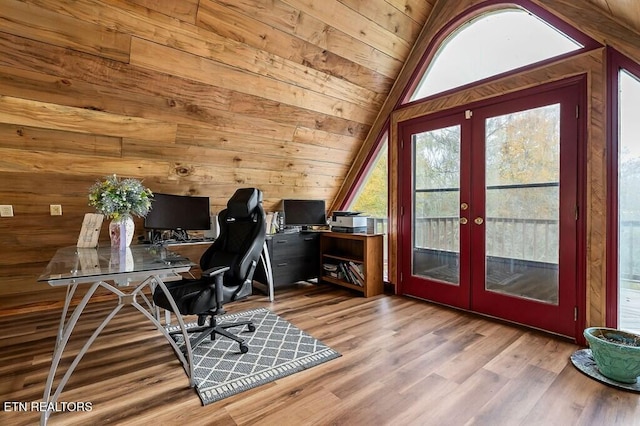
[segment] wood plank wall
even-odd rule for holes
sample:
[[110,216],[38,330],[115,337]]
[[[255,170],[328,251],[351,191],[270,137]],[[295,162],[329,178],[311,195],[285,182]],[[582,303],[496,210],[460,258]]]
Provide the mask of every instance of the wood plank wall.
[[[478,0],[462,0],[454,3],[441,0],[436,2],[423,32],[419,37],[412,53],[382,109],[391,114],[390,161],[390,245],[389,252],[390,266],[389,275],[395,283],[399,278],[398,259],[398,163],[397,126],[399,122],[488,98],[581,74],[588,75],[588,111],[586,183],[586,290],[586,325],[605,325],[606,307],[606,279],[607,209],[606,202],[608,179],[606,172],[606,79],[605,74],[606,56],[604,48],[505,78],[406,108],[393,109],[404,87],[410,81],[411,73],[432,39],[446,24],[466,10],[482,2]],[[597,7],[594,2],[583,0],[534,0],[534,2],[587,34],[602,44],[614,47],[631,58],[640,61],[640,33]],[[355,163],[363,161],[364,155],[376,142],[373,129]],[[336,204],[346,196],[346,189],[355,178],[355,174],[351,173],[346,178],[345,185],[336,199]],[[374,125],[374,130],[379,130],[384,123],[377,121]],[[625,2],[614,2],[621,7]],[[640,20],[634,20],[638,29]]]
[[[255,185],[264,190],[266,209],[276,209],[282,197],[323,198],[333,208],[339,207],[430,39],[453,17],[480,0],[449,2],[445,0],[259,0],[0,0],[0,204],[14,205],[15,217],[0,219],[0,308],[17,304],[46,304],[58,297],[34,281],[57,247],[74,244],[83,214],[92,210],[86,204],[86,190],[95,180],[111,173],[141,178],[153,191],[211,196],[213,211],[218,211],[237,187]],[[625,0],[533,0],[605,44],[610,44],[632,58],[640,58],[638,35],[640,12],[636,3]],[[604,198],[606,194],[603,139],[597,122],[603,123],[603,87],[597,87],[591,96],[592,118],[589,173],[589,279],[590,317],[594,322],[604,316]],[[62,204],[64,216],[49,216],[49,204]],[[393,272],[397,240],[392,227],[391,250]],[[392,200],[396,170],[391,166]],[[391,223],[398,219],[392,203]]]
[[[210,196],[212,211],[220,211],[236,188],[255,185],[264,191],[267,210],[277,209],[282,198],[316,198],[332,202],[431,9],[431,1],[413,0],[269,0],[127,0],[0,0],[0,204],[13,205],[15,217],[0,219],[0,306],[47,304],[59,296],[35,280],[58,247],[75,244],[84,213],[93,211],[87,204],[87,189],[98,179],[109,174],[140,178],[155,192]],[[62,204],[63,216],[49,216],[49,204]],[[142,222],[137,220],[137,230],[142,233]],[[101,239],[106,241],[106,224]]]

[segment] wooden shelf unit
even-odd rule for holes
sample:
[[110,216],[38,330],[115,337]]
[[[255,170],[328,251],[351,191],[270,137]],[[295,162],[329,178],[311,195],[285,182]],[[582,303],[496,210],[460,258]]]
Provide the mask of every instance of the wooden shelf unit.
[[[320,271],[319,276],[321,281],[339,285],[362,293],[364,297],[376,296],[383,293],[383,234],[354,234],[329,232],[321,234],[320,241]],[[345,279],[341,279],[328,276],[322,265],[326,263],[338,264],[342,262],[351,262],[362,266],[364,278],[362,286],[350,282]]]

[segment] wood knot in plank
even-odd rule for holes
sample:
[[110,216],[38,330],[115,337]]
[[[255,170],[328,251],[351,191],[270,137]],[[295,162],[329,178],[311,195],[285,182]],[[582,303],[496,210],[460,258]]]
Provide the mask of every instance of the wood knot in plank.
[[190,175],[193,174],[194,170],[193,168],[179,164],[176,164],[174,170],[176,174],[177,175],[181,177],[185,177]]
[[198,115],[203,115],[203,111],[204,112],[200,106],[193,104],[187,104],[186,106],[186,110],[189,114],[190,113]]
[[289,392],[289,396],[296,397],[294,396],[300,395],[303,391],[303,389],[295,389]]

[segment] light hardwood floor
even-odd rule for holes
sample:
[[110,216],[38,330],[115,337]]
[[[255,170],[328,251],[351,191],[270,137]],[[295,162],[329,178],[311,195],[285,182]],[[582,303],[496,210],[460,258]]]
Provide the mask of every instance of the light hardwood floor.
[[[91,348],[59,399],[66,402],[91,401],[91,412],[54,413],[51,425],[155,424],[226,425],[610,425],[640,425],[640,395],[620,391],[594,381],[575,369],[568,358],[579,346],[559,338],[417,300],[387,295],[366,299],[332,286],[299,285],[277,292],[276,302],[270,304],[264,296],[258,295],[226,307],[232,312],[265,306],[340,352],[342,357],[263,386],[204,407],[189,383],[173,352],[162,336],[136,311],[128,308],[120,312]],[[0,317],[0,402],[41,401],[59,316],[59,311]],[[93,304],[78,326],[78,336],[87,334],[106,313],[108,302]],[[0,425],[37,425],[39,413],[0,411]],[[76,339],[70,345],[78,350]]]

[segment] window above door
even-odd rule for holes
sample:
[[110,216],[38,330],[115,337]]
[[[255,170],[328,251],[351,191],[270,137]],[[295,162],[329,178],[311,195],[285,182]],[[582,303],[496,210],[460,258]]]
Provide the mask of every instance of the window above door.
[[523,7],[510,4],[500,8],[473,14],[465,21],[457,26],[434,48],[434,52],[426,52],[429,60],[421,76],[413,77],[417,82],[406,98],[406,102],[416,101],[510,72],[545,61],[579,52],[593,45],[592,40],[565,24],[559,22],[561,29],[549,22],[557,19],[546,20]]

